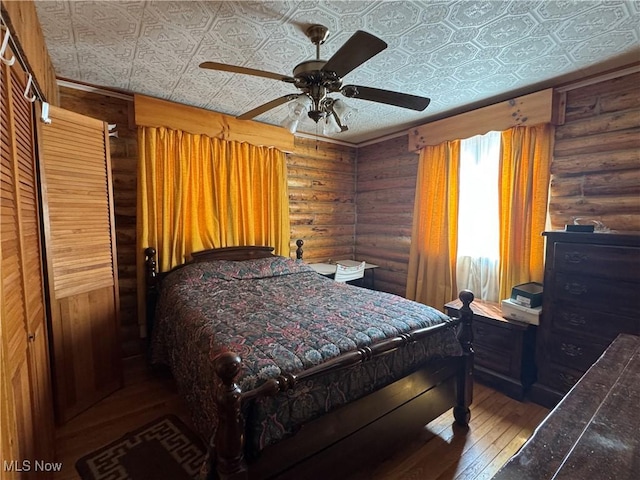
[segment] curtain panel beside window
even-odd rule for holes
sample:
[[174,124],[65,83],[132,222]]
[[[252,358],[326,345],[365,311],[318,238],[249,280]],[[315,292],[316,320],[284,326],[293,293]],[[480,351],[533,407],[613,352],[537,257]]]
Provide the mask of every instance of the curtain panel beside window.
[[460,140],[453,140],[434,146],[427,146],[421,150],[418,170],[411,244],[408,271],[406,297],[442,310],[445,303],[456,297],[457,221],[458,223]]

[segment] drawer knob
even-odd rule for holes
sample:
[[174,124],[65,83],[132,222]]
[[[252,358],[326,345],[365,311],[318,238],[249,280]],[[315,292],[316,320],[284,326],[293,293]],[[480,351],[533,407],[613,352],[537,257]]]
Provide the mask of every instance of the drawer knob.
[[569,325],[576,326],[582,326],[586,324],[586,320],[584,316],[579,314],[573,313],[562,312],[562,317]]
[[566,387],[570,388],[571,387],[576,383],[577,383],[577,378],[572,375],[562,372],[559,374],[560,380],[565,386]]
[[579,252],[569,252],[565,253],[564,258],[566,263],[577,264],[581,264],[579,263],[585,262],[589,259],[587,255],[583,253]]
[[576,295],[581,295],[586,293],[587,289],[586,285],[575,282],[570,282],[572,283],[566,283],[564,287],[564,288],[569,294]]
[[571,344],[561,343],[561,350],[568,356],[573,357],[577,357],[582,356],[583,352],[582,353],[582,348],[573,344]]

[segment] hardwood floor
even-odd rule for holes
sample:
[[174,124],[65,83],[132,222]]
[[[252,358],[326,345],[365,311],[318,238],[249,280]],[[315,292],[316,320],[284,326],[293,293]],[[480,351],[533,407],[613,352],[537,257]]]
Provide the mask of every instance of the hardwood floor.
[[[489,479],[527,439],[549,410],[532,403],[521,403],[481,384],[475,385],[470,428],[466,430],[452,425],[452,413],[448,412],[427,425],[419,437],[409,440],[406,446],[378,465],[373,465],[356,475],[353,479],[454,480]],[[55,474],[54,480],[79,480],[75,467],[76,460],[132,430],[166,413],[175,413],[189,425],[189,417],[169,376],[149,369],[141,357],[125,360],[125,387],[57,429],[56,434],[57,461],[64,463],[62,471]]]

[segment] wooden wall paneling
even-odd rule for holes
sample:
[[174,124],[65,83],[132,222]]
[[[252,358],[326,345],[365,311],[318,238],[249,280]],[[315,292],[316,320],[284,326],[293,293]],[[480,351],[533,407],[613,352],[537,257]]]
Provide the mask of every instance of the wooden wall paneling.
[[63,423],[122,386],[122,375],[118,317],[119,303],[111,172],[107,127],[104,122],[51,106],[50,112],[51,124],[39,128],[40,152],[40,166],[42,177],[43,216],[53,357],[56,414],[59,422]]
[[[53,415],[43,289],[37,181],[34,141],[34,114],[31,103],[25,100],[22,94],[26,85],[25,75],[19,64],[12,67],[0,64],[2,109],[0,181],[1,217],[0,222],[1,284],[2,359],[3,387],[3,421],[6,417],[9,423],[2,428],[3,451],[11,451],[13,456],[2,459],[19,463],[7,466],[9,477],[22,468],[22,460],[53,461]],[[31,470],[20,472],[21,479],[49,475]]]
[[138,144],[133,99],[120,95],[114,96],[107,93],[92,92],[66,87],[60,87],[60,106],[68,110],[102,120],[109,124],[116,125],[114,130],[118,136],[109,136],[109,144],[113,182],[113,197],[117,251],[120,309],[119,316],[123,358],[141,354],[145,345],[141,342],[137,317],[136,240],[136,207]]
[[589,85],[566,90],[565,124],[556,127],[554,153],[551,169],[550,201],[549,208],[552,229],[563,229],[565,224],[572,224],[576,218],[583,223],[595,221],[610,229],[622,232],[640,231],[640,108],[640,90],[636,87],[640,81],[640,71]]
[[296,242],[299,238],[304,241],[304,259],[308,262],[323,262],[340,259],[354,259],[354,251],[356,214],[355,197],[356,167],[356,151],[354,147],[328,143],[296,136],[293,151],[287,154],[288,182],[291,228],[291,256],[295,256]]
[[402,135],[383,142],[359,148],[358,152],[356,248],[356,258],[361,258],[380,266],[375,272],[375,284],[377,289],[404,296],[406,292],[406,280],[410,245],[418,161],[419,157],[417,153],[407,151],[407,135]]
[[12,35],[16,40],[23,53],[23,57],[27,60],[35,81],[48,102],[54,105],[58,105],[58,90],[55,71],[45,43],[44,36],[38,18],[34,2],[28,1],[2,0],[1,5],[3,16],[9,23]]

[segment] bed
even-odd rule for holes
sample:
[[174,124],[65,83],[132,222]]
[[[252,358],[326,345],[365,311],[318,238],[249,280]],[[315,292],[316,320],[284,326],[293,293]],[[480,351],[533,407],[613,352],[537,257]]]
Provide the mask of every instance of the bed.
[[463,305],[460,318],[450,318],[435,309],[389,294],[340,283],[319,275],[302,261],[302,241],[298,241],[297,260],[273,255],[270,247],[229,247],[193,253],[190,261],[164,274],[157,273],[154,248],[146,249],[148,326],[151,330],[151,362],[168,365],[188,406],[198,433],[208,441],[208,459],[203,470],[209,478],[341,478],[372,459],[384,458],[394,446],[452,407],[456,424],[469,424],[473,368],[471,292],[463,291],[460,295]]

